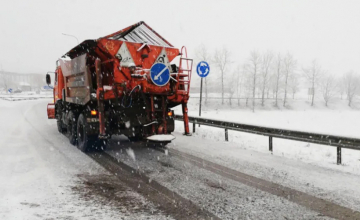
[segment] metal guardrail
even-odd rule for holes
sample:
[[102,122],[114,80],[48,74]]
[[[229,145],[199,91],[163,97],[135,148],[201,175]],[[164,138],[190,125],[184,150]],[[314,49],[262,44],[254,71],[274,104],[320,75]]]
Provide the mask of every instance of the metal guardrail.
[[[252,100],[253,98],[238,97],[224,97],[224,100],[230,100],[228,99],[236,100],[241,99],[239,100],[244,100],[249,99],[247,100]],[[207,97],[207,99],[222,99],[222,97]],[[199,96],[191,96],[188,98],[194,98],[198,99],[201,97]],[[275,98],[264,98],[264,100],[275,100]],[[256,100],[262,100],[262,98],[254,98]],[[279,101],[283,99],[279,98],[278,98]],[[204,95],[202,98],[205,99]]]
[[21,97],[16,97],[18,96],[12,97],[6,97],[0,96],[0,99],[8,101],[15,101],[30,100],[34,100],[48,98],[53,98],[50,96],[43,96],[39,97],[35,96]]
[[[269,151],[273,152],[273,143],[272,138],[278,138],[299,141],[312,143],[337,147],[337,164],[341,164],[341,148],[345,148],[357,150],[360,150],[360,139],[347,137],[330,135],[317,133],[305,132],[283,129],[268,127],[259,126],[229,122],[211,119],[196,117],[189,116],[189,122],[193,123],[193,132],[195,132],[195,124],[220,128],[225,129],[225,141],[228,141],[228,130],[232,130],[266,136],[270,137],[269,138]],[[174,115],[175,120],[183,121],[183,115]]]

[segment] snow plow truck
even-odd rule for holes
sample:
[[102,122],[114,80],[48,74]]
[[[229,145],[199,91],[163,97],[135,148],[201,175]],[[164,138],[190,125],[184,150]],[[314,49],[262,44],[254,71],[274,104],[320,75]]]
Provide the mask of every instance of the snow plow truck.
[[[162,144],[170,143],[175,137],[171,135],[175,127],[173,107],[181,105],[184,118],[185,134],[189,134],[187,102],[189,98],[192,64],[192,59],[187,58],[187,52],[184,46],[180,50],[172,45],[144,22],[140,22],[112,34],[93,40],[86,40],[69,51],[56,62],[55,76],[53,93],[54,102],[47,105],[48,119],[56,119],[58,131],[67,135],[71,144],[75,145],[84,152],[91,148],[104,149],[112,135],[125,135],[132,141],[144,140]],[[50,71],[46,75],[46,84],[51,84],[51,75]]]

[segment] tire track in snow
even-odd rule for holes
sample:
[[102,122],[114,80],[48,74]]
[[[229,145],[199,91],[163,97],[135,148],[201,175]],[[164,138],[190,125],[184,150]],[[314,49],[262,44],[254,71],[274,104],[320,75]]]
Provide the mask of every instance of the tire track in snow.
[[197,206],[189,200],[184,198],[153,180],[151,180],[146,176],[129,166],[115,159],[115,158],[104,152],[91,152],[87,155],[92,158],[110,172],[115,175],[120,181],[125,183],[135,191],[142,195],[154,203],[159,205],[159,209],[170,215],[176,219],[211,219],[216,220],[220,218],[209,212]]
[[277,196],[282,197],[290,201],[329,217],[347,220],[360,219],[360,212],[356,211],[334,203],[310,195],[303,192],[286,187],[278,184],[245,174],[206,160],[200,158],[177,150],[170,148],[169,150],[169,154],[175,155],[201,168],[205,169],[209,171],[230,179],[247,185],[253,187]]

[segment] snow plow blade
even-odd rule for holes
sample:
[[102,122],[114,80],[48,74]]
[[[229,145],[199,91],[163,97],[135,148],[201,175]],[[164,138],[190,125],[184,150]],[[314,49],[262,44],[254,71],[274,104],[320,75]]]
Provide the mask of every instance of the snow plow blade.
[[48,119],[55,119],[55,105],[53,103],[49,103],[47,106],[47,111]]
[[174,137],[176,136],[174,136],[170,134],[162,134],[158,135],[153,135],[146,138],[148,141],[155,142],[165,142],[169,143],[176,138]]

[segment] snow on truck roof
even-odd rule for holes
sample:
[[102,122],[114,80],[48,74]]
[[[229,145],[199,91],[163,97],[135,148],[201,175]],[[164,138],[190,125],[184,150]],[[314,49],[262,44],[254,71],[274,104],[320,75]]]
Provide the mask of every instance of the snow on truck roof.
[[[135,24],[114,33],[100,38],[100,39],[105,38],[112,40],[117,40],[130,42],[135,43],[145,43],[151,45],[166,47],[174,47],[170,43],[161,36],[144,22],[142,21]],[[96,47],[97,45],[97,40],[86,40],[81,43],[66,53],[63,57],[67,56],[71,58],[76,57],[80,53]]]
[[142,21],[138,23],[121,30],[112,34],[105,36],[105,38],[138,43],[146,43],[152,45],[167,47],[173,47],[172,45],[156,32],[145,23],[145,22]]

